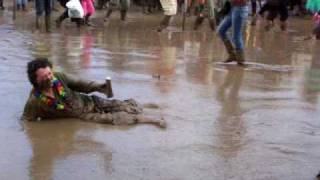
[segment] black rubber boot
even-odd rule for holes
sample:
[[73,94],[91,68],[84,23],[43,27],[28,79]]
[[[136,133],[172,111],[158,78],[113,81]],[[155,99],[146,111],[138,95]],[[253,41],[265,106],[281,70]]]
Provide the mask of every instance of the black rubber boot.
[[229,57],[223,62],[227,63],[235,61],[237,61],[237,59],[236,55],[235,50],[232,44],[229,40],[224,40],[223,42],[228,53],[228,55]]
[[50,16],[51,15],[46,15],[45,18],[45,20],[46,32],[50,32],[51,30]]
[[166,14],[160,23],[159,27],[157,29],[158,32],[160,32],[164,29],[168,27],[170,22],[171,16],[167,15]]
[[244,56],[244,51],[237,51],[236,54],[236,60],[238,65],[240,66],[244,66],[245,57]]
[[56,27],[59,28],[60,28],[61,24],[63,21],[64,20],[67,18],[68,18],[68,11],[66,10],[59,18],[55,20],[56,24]]
[[216,28],[216,24],[215,19],[209,19],[209,24],[212,31],[215,31]]
[[194,30],[197,30],[202,23],[204,19],[204,17],[202,17],[198,16],[195,21],[194,26]]
[[88,26],[94,26],[90,21],[89,19],[91,15],[92,14],[87,14],[84,19],[84,24]]
[[0,10],[4,10],[5,9],[3,5],[3,0],[0,0]]
[[105,19],[104,17],[104,21],[107,21],[111,15],[113,11],[110,9],[109,9],[106,14]]
[[36,28],[39,29],[40,29],[40,16],[37,16],[36,19]]
[[127,20],[126,19],[127,10],[121,10],[120,12],[121,16],[121,20],[123,21]]

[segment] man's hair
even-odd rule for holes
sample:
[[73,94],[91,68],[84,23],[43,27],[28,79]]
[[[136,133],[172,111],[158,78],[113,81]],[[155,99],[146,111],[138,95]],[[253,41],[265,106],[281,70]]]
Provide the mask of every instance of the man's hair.
[[36,79],[37,81],[37,78],[36,71],[41,68],[45,68],[48,67],[52,68],[52,64],[49,62],[47,58],[36,58],[36,59],[29,62],[28,61],[27,68],[27,72],[30,83],[35,87],[39,86],[38,85]]

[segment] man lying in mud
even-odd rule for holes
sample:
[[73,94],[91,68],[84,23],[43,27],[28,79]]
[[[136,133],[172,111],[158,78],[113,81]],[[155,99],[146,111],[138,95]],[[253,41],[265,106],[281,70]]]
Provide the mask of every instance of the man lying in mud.
[[166,124],[164,120],[155,120],[142,116],[142,108],[135,100],[131,99],[122,101],[118,100],[110,100],[93,95],[88,94],[94,92],[108,93],[107,84],[102,84],[92,81],[87,81],[75,78],[69,75],[59,72],[52,72],[52,65],[46,58],[39,58],[28,63],[27,68],[27,72],[29,80],[33,87],[28,100],[25,106],[22,119],[31,121],[33,120],[57,118],[77,118],[91,122],[103,123],[117,125],[125,124],[128,125],[140,123],[144,123],[153,124],[164,128]]

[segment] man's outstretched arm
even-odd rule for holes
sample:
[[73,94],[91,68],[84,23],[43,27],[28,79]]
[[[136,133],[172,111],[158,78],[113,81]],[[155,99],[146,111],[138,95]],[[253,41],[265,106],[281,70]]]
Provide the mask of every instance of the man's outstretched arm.
[[78,78],[74,77],[74,76],[63,73],[56,73],[56,75],[62,79],[71,90],[84,93],[100,92],[103,92],[105,84],[103,83],[98,83],[94,81],[91,81]]

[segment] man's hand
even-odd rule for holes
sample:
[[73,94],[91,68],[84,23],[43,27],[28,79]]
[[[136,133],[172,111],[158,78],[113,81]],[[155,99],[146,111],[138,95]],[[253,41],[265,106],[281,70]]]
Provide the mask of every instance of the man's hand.
[[113,97],[112,88],[111,89],[110,84],[104,83],[100,85],[100,90],[98,91],[104,94],[109,98],[112,98]]

